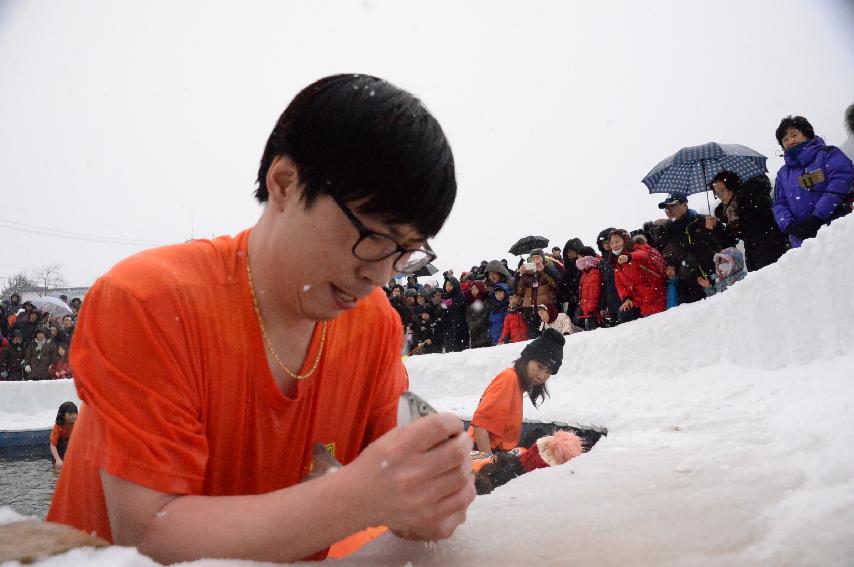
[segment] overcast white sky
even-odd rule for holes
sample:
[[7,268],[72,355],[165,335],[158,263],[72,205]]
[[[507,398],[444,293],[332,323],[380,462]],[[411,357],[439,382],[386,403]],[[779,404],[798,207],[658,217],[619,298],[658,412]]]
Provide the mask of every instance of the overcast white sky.
[[[639,180],[659,161],[683,146],[713,141],[745,144],[769,156],[772,177],[782,163],[773,133],[782,116],[802,113],[831,144],[844,142],[843,111],[854,99],[854,2],[843,0],[792,0],[549,2],[427,2],[381,1],[221,2],[0,0],[0,288],[9,274],[59,262],[70,285],[87,285],[120,259],[146,247],[40,235],[46,229],[107,239],[168,243],[238,231],[255,223],[260,212],[251,195],[261,151],[275,120],[298,90],[319,77],[340,72],[363,72],[381,76],[418,95],[440,120],[454,148],[459,188],[456,208],[434,243],[440,267],[462,270],[482,259],[508,257],[506,249],[522,234],[542,234],[561,246],[574,235],[589,243],[606,225],[632,229],[657,216],[659,195],[650,196]],[[704,212],[706,199],[698,195],[690,203]]]

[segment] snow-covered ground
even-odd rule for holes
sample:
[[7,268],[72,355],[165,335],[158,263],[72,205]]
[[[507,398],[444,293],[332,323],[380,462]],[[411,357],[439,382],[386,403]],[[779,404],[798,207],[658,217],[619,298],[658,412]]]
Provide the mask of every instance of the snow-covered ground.
[[[549,382],[552,397],[538,410],[526,405],[527,418],[606,426],[610,432],[592,451],[560,467],[534,471],[475,501],[464,525],[449,540],[433,545],[405,542],[386,534],[339,565],[619,565],[845,565],[854,562],[854,292],[854,269],[847,251],[854,239],[854,220],[850,217],[822,231],[820,237],[785,255],[778,263],[748,277],[723,294],[627,325],[568,337],[562,371]],[[415,357],[408,360],[412,389],[441,408],[469,418],[485,385],[520,353],[523,344],[452,354]],[[38,565],[152,565],[149,560],[124,547],[97,551],[78,550]],[[221,565],[229,562],[198,561],[191,566]]]

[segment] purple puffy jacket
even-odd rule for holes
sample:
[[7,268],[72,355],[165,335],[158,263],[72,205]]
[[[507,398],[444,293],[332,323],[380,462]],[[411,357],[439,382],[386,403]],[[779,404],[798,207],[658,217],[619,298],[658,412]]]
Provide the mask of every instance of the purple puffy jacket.
[[[785,154],[785,164],[779,171],[775,180],[773,211],[778,226],[785,234],[793,223],[800,223],[813,214],[826,223],[850,212],[850,207],[847,203],[854,180],[854,164],[839,148],[828,148],[821,137],[816,136],[804,145],[799,152],[793,155]],[[808,189],[801,187],[798,179],[806,173],[814,172],[819,169],[824,172],[825,180]],[[792,235],[789,236],[793,246],[799,246],[801,241]]]

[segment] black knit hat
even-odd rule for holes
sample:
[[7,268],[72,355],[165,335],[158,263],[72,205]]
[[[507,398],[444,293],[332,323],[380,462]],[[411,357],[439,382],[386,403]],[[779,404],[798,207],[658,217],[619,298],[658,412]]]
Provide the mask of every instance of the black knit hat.
[[552,374],[556,374],[561,367],[563,356],[563,349],[565,342],[563,335],[554,329],[548,327],[543,334],[528,344],[521,353],[521,357],[527,359],[534,360],[543,364],[547,367]]

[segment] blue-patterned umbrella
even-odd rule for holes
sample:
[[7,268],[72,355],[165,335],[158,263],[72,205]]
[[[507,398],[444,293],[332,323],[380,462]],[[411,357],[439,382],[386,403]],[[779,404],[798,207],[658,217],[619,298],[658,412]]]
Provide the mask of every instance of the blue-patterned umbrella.
[[734,171],[743,182],[766,172],[767,157],[746,146],[735,144],[720,144],[711,142],[702,145],[686,147],[660,162],[641,180],[647,187],[650,193],[669,193],[687,196],[691,194],[707,191],[709,181],[718,173],[724,170]]

